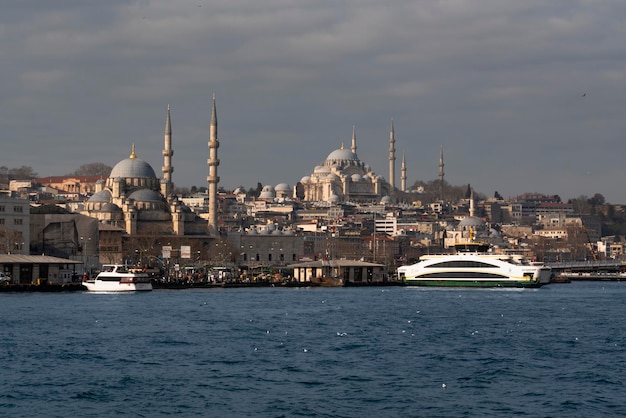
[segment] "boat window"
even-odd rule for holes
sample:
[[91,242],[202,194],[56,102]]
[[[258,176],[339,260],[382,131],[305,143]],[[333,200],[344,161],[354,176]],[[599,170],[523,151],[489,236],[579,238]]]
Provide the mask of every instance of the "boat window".
[[452,260],[450,261],[445,261],[438,263],[432,264],[428,266],[425,266],[425,268],[499,268],[498,266],[483,262],[474,260]]
[[456,271],[449,271],[447,272],[438,272],[422,274],[416,277],[417,279],[424,278],[445,280],[450,279],[505,279],[508,277],[503,274],[480,272]]

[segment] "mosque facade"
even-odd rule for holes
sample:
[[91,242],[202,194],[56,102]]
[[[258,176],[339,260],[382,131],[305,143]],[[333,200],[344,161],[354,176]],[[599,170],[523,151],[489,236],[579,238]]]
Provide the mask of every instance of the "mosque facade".
[[[216,212],[216,205],[209,205],[209,223],[199,217],[173,194],[172,174],[174,170],[172,163],[173,151],[170,109],[168,105],[164,139],[162,178],[158,178],[153,168],[148,163],[137,156],[134,143],[129,157],[117,163],[106,180],[99,180],[96,184],[95,192],[85,203],[81,214],[96,218],[102,223],[123,228],[128,235],[159,234],[182,236],[215,234],[217,230],[217,213],[211,213],[211,209]],[[209,144],[209,190],[216,193],[218,157],[217,122],[214,95]]]
[[[356,135],[353,127],[351,149],[346,149],[342,144],[340,148],[331,152],[324,162],[314,168],[311,174],[303,177],[296,187],[295,195],[306,201],[321,201],[333,204],[347,202],[363,204],[389,203],[394,200],[396,193],[393,174],[395,170],[395,145],[394,130],[392,121],[390,133],[390,173],[391,177],[389,183],[383,177],[373,172],[370,166],[361,161],[357,155]],[[403,170],[405,170],[404,161],[403,162]]]

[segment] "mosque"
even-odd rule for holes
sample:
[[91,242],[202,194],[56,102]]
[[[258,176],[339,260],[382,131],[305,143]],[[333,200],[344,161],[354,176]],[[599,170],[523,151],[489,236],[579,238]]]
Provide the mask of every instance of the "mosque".
[[[312,174],[303,177],[296,187],[295,195],[305,201],[321,201],[333,204],[348,202],[362,204],[392,203],[397,200],[397,190],[395,184],[395,139],[393,121],[390,128],[389,151],[389,181],[373,172],[370,166],[359,160],[357,153],[356,133],[353,126],[351,149],[345,149],[342,143],[340,148],[331,152],[323,163],[315,167]],[[401,171],[401,191],[406,192],[406,163],[403,155]]]
[[[171,119],[169,105],[167,112],[164,139],[162,178],[158,178],[150,164],[138,157],[133,144],[129,157],[116,164],[106,180],[100,180],[96,183],[95,192],[85,203],[81,214],[98,219],[101,223],[120,227],[129,235],[155,234],[172,235],[181,237],[199,235],[216,236],[218,232],[217,193],[219,159],[216,154],[218,149],[216,104],[214,95],[210,127],[208,170],[208,222],[200,218],[173,194],[172,138]],[[345,149],[343,145],[330,153],[324,162],[314,168],[311,174],[302,178],[293,189],[284,182],[276,186],[265,186],[258,199],[267,200],[296,198],[305,201],[333,204],[348,202],[362,204],[384,204],[396,201],[400,192],[406,191],[406,163],[403,155],[401,171],[401,189],[395,187],[395,143],[394,128],[392,120],[389,139],[389,181],[373,172],[370,166],[360,161],[357,155],[356,133],[353,126],[351,149]]]
[[172,163],[173,151],[170,109],[168,105],[165,130],[163,155],[164,159],[162,170],[164,178],[158,179],[151,165],[136,156],[134,143],[129,157],[116,164],[106,180],[100,180],[96,183],[95,192],[86,202],[81,214],[98,219],[101,223],[122,227],[128,235],[159,234],[181,236],[217,234],[217,184],[219,180],[217,173],[218,164],[217,151],[219,144],[217,137],[217,115],[214,95],[210,126],[209,153],[209,174],[207,178],[209,186],[209,209],[208,224],[177,199],[173,192],[172,174],[174,170]]

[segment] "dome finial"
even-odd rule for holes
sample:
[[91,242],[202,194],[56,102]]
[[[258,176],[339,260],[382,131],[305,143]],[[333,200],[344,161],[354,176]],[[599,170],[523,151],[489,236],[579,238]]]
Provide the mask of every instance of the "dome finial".
[[342,141],[341,148],[339,149],[343,150],[344,148],[344,144]]
[[132,143],[132,147],[130,156],[128,157],[132,159],[136,158],[135,149],[135,145],[136,144]]

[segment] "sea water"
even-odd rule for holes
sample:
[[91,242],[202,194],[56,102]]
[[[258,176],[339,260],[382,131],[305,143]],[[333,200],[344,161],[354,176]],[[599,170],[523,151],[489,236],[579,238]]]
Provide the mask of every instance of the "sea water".
[[98,417],[103,416],[156,417],[161,416],[246,417],[431,417],[490,416],[571,417],[626,415],[626,284],[611,282],[548,285],[539,289],[509,290],[378,287],[360,288],[286,288],[167,290],[128,294],[34,293],[0,294],[0,417]]

